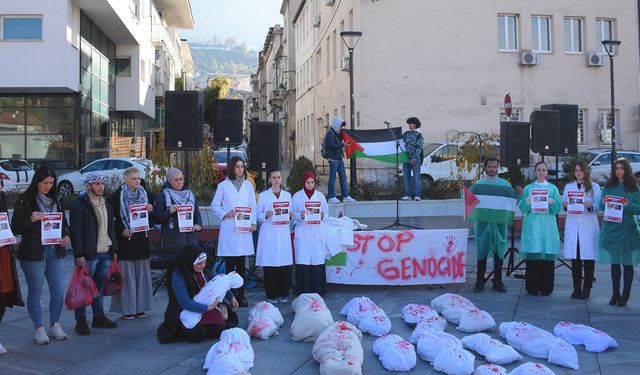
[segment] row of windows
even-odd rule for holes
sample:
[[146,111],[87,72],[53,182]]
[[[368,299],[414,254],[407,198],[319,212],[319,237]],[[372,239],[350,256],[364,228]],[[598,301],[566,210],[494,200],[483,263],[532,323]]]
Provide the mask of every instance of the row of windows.
[[[553,37],[552,16],[542,15],[536,15],[531,17],[531,49],[536,52],[548,53],[553,51]],[[498,50],[511,52],[519,50],[519,15],[515,14],[500,14],[497,19],[498,33]],[[563,31],[564,51],[567,53],[582,53],[584,46],[584,29],[585,19],[580,17],[563,17]],[[607,53],[601,43],[603,40],[614,39],[615,24],[613,19],[596,18],[595,23],[595,39],[594,50],[600,53]]]

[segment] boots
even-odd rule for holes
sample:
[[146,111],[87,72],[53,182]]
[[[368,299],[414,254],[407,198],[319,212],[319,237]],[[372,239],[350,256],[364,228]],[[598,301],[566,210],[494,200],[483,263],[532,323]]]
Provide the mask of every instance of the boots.
[[[619,303],[621,297],[618,289],[614,289],[613,292],[613,294],[609,302],[609,305],[615,305]],[[625,303],[626,305],[626,300]]]
[[239,307],[244,307],[242,308],[248,307],[248,302],[245,297],[244,294],[244,286],[243,286],[233,291],[236,293],[234,293],[238,302]]
[[582,294],[582,261],[578,259],[571,259],[572,271],[573,291],[570,298],[574,299],[579,298]]
[[482,259],[477,261],[477,280],[474,288],[473,291],[477,293],[481,292],[484,290],[486,267],[487,261],[486,259]]
[[622,307],[626,306],[627,303],[630,296],[630,289],[628,289],[624,288],[622,296],[619,299],[617,303],[618,307]]
[[496,291],[501,293],[505,293],[506,289],[502,281],[502,269],[503,261],[497,258],[498,259],[494,259],[494,272],[493,285],[492,289]]
[[584,284],[582,289],[582,293],[579,298],[582,300],[587,300],[590,296],[590,291],[592,287],[594,274],[595,262],[594,260],[584,260]]

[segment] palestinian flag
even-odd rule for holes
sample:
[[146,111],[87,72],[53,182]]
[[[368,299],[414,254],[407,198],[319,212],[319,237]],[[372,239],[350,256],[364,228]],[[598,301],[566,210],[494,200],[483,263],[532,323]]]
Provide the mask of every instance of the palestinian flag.
[[404,150],[404,142],[402,138],[402,130],[399,126],[398,128],[370,130],[340,130],[345,144],[345,153],[347,158],[353,156],[357,158],[370,158],[385,163],[396,163],[396,149],[394,136],[401,141],[398,156],[398,163],[408,163],[409,161],[407,154]]
[[464,188],[462,192],[463,203],[465,208],[465,220],[469,220],[501,224],[512,224],[515,214],[517,202],[513,189],[506,181],[500,179],[495,181],[490,181],[485,179],[481,179],[472,185],[470,189]]

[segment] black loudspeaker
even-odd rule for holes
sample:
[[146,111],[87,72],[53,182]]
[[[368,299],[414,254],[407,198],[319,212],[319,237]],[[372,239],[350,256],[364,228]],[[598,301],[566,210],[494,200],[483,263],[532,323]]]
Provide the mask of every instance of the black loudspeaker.
[[559,147],[559,151],[553,155],[574,155],[578,153],[577,141],[578,119],[578,105],[562,104],[549,104],[540,106],[542,110],[556,110],[560,112]]
[[196,91],[165,91],[165,148],[170,151],[187,150],[197,150],[203,148],[203,97],[202,92]]
[[240,145],[243,141],[243,101],[238,99],[218,99],[214,101],[214,111],[215,115],[214,122],[214,144],[219,145]]
[[500,157],[501,165],[508,167],[528,167],[529,165],[530,122],[500,122]]
[[539,110],[531,113],[530,117],[531,127],[531,151],[545,155],[554,155],[560,152],[560,113],[556,110]]
[[251,129],[250,152],[250,169],[253,171],[263,171],[280,170],[282,165],[282,151],[281,124],[277,122],[251,122]]

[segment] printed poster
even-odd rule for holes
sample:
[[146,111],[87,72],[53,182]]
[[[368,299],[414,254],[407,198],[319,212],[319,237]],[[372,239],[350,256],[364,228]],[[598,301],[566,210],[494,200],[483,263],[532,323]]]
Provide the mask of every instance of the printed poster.
[[194,221],[193,217],[194,213],[194,207],[191,205],[177,205],[178,220],[179,230],[181,232],[193,232],[194,228]]
[[7,245],[13,244],[17,243],[16,239],[11,229],[9,222],[8,214],[5,211],[0,214],[0,247]]
[[581,191],[568,191],[567,213],[570,215],[583,215],[585,211],[584,200],[585,193]]
[[251,232],[252,220],[251,221],[252,207],[245,207],[239,206],[235,208],[235,227],[237,231],[244,232]]
[[290,217],[289,213],[290,209],[290,205],[289,202],[273,202],[273,208],[272,225],[290,225]]
[[548,190],[544,189],[533,189],[531,192],[531,213],[549,213],[548,194]]
[[62,213],[58,212],[59,213],[43,213],[41,224],[41,245],[49,245],[60,244],[62,236]]
[[130,232],[133,233],[147,231],[149,230],[148,208],[147,204],[134,204],[129,207],[129,214]]
[[321,202],[317,201],[306,201],[305,204],[305,215],[304,220],[305,224],[313,224],[313,225],[321,223]]

